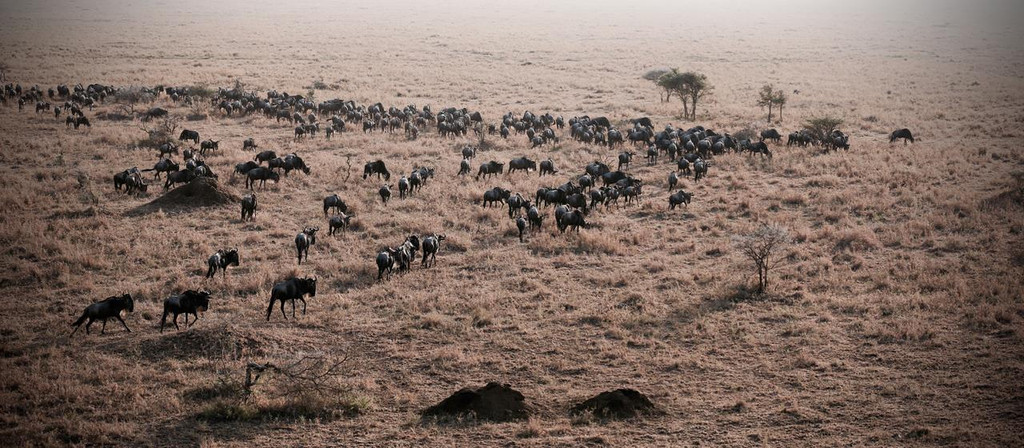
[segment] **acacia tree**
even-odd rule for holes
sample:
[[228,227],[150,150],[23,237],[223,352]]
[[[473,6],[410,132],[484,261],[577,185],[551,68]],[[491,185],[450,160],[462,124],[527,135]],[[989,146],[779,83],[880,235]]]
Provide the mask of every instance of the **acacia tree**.
[[737,246],[742,253],[754,263],[758,274],[758,284],[757,293],[764,293],[769,285],[768,278],[770,270],[778,262],[777,258],[773,260],[773,254],[780,248],[789,242],[788,232],[784,227],[774,224],[767,224],[746,235],[737,238]]
[[757,105],[763,108],[768,107],[768,114],[767,119],[768,123],[771,123],[772,109],[775,103],[776,95],[772,84],[765,84],[759,92],[759,97],[757,103]]
[[825,115],[827,116],[815,117],[809,118],[804,124],[804,128],[814,137],[819,141],[824,141],[829,136],[843,123],[842,119]]
[[657,83],[666,93],[666,98],[670,98],[672,93],[676,93],[683,102],[684,110],[684,117],[688,116],[686,98],[683,83],[682,73],[679,72],[678,68],[672,68],[672,69],[662,74],[658,79]]
[[778,105],[779,117],[779,121],[783,120],[783,108],[786,103],[788,99],[786,94],[781,90],[776,91],[773,99],[774,103]]
[[691,102],[690,115],[690,120],[696,120],[696,110],[698,101],[710,94],[712,87],[708,82],[706,75],[696,72],[685,72],[680,75],[681,89],[679,93],[684,102],[684,115],[685,113],[685,103],[688,98]]
[[664,97],[659,93],[659,97],[662,102],[667,102],[669,101],[672,90],[664,87],[659,82],[662,76],[669,72],[669,70],[663,69],[654,69],[646,72],[642,77],[644,79],[653,83],[663,89]]

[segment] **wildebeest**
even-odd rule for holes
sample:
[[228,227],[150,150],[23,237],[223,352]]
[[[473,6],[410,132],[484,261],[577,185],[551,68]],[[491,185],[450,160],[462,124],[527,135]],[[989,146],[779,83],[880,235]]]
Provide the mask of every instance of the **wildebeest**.
[[253,160],[261,163],[266,162],[270,162],[268,161],[278,158],[275,152],[271,150],[267,150],[256,154]]
[[914,143],[914,138],[910,130],[905,128],[893,131],[890,135],[890,143],[894,143],[898,139],[902,138],[904,140],[904,144],[907,144],[908,139],[910,143]]
[[176,184],[185,184],[192,181],[197,177],[194,171],[188,170],[181,170],[177,171],[168,172],[166,181],[164,185],[164,189],[168,189]]
[[523,242],[523,235],[527,227],[527,220],[521,216],[516,218],[516,225],[518,232],[518,237],[520,242]]
[[495,187],[483,193],[482,206],[487,207],[492,204],[496,205],[499,203],[503,203],[509,199],[510,195],[510,191],[499,187]]
[[681,190],[669,196],[669,204],[670,210],[673,210],[677,205],[682,204],[688,205],[693,195],[682,190]]
[[631,162],[632,156],[635,154],[632,152],[623,152],[618,155],[618,170],[622,170],[623,166],[628,166]]
[[337,231],[338,228],[343,230],[347,228],[353,215],[347,215],[343,212],[341,213],[330,217],[328,221],[329,231],[328,235],[334,235]]
[[301,264],[304,253],[308,262],[308,250],[311,245],[315,244],[315,235],[319,228],[320,227],[313,227],[311,228],[304,228],[303,231],[298,234],[295,239],[295,244],[297,252],[298,264]]
[[555,169],[553,161],[550,159],[546,159],[548,160],[541,161],[540,166],[539,175],[542,176],[546,174],[550,174],[555,175],[558,171]]
[[390,248],[386,248],[379,252],[376,258],[376,262],[378,269],[378,282],[382,281],[384,272],[388,272],[388,280],[390,278],[398,251]]
[[254,220],[254,215],[257,208],[257,198],[254,192],[250,194],[245,196],[241,200],[241,219],[243,222],[247,220]]
[[485,163],[480,165],[476,179],[479,180],[482,174],[486,180],[487,175],[496,175],[502,173],[505,164],[492,161]]
[[252,137],[245,139],[243,142],[243,151],[246,150],[255,150],[259,148]]
[[[422,247],[423,253],[421,266],[428,267],[436,263],[436,254],[438,251],[440,246],[440,242],[446,240],[446,235],[442,234],[432,234],[425,237],[422,241]],[[428,261],[428,257],[430,257],[429,263]]]
[[520,158],[512,159],[509,163],[509,174],[519,170],[525,170],[529,172],[536,169],[536,162],[529,159],[525,157],[518,157]]
[[275,183],[279,181],[280,175],[269,168],[265,167],[259,167],[249,171],[246,175],[247,176],[246,183],[246,188],[253,189],[257,180],[260,182],[260,186],[261,188],[265,187],[266,180],[273,180]]
[[200,146],[200,154],[205,155],[206,150],[213,150],[215,151],[219,149],[219,141],[213,141],[212,139],[208,139],[203,141]]
[[324,216],[326,217],[328,213],[332,208],[336,210],[340,213],[344,213],[348,211],[347,205],[337,194],[333,194],[333,195],[325,197],[323,201],[323,206]]
[[462,148],[461,152],[464,159],[472,159],[475,157],[476,153],[476,148],[470,145],[467,145]]
[[383,203],[386,205],[388,201],[391,196],[391,185],[385,183],[378,191]]
[[679,180],[677,175],[674,171],[669,174],[668,179],[668,190],[671,191],[675,188]]
[[185,129],[180,133],[179,137],[179,141],[185,141],[192,140],[195,144],[199,144],[200,137],[198,132],[196,131]]
[[113,181],[115,188],[115,190],[120,191],[121,187],[128,183],[128,177],[132,174],[136,174],[141,172],[137,167],[132,167],[114,175],[113,177]]
[[137,196],[147,191],[148,186],[143,179],[141,173],[137,172],[130,172],[125,180],[126,194],[134,193]]
[[267,315],[266,319],[269,321],[275,302],[280,301],[280,307],[283,317],[287,319],[285,311],[285,303],[291,300],[293,311],[293,318],[295,318],[295,301],[301,301],[303,304],[303,316],[306,311],[306,302],[303,297],[308,294],[311,297],[315,297],[317,280],[315,277],[299,278],[295,277],[281,282],[275,283],[272,289],[270,301],[267,311]]
[[586,227],[586,224],[583,213],[579,210],[572,210],[556,217],[557,222],[560,232],[564,233],[566,229],[571,228],[578,232],[580,227]]
[[81,317],[70,325],[75,328],[71,334],[75,334],[82,324],[86,322],[86,331],[89,335],[89,330],[92,323],[96,320],[100,320],[104,323],[101,329],[101,334],[105,333],[105,327],[106,323],[109,318],[115,318],[120,321],[127,331],[131,332],[122,317],[125,312],[134,312],[134,301],[130,294],[124,294],[120,296],[111,296],[99,302],[94,303],[86,307]]
[[693,163],[694,181],[698,181],[706,175],[709,163],[702,159],[698,159]]
[[73,124],[75,129],[79,129],[78,128],[83,125],[91,128],[91,124],[89,120],[85,117],[84,116],[80,116],[76,118],[75,117]]
[[409,181],[407,177],[404,176],[399,179],[398,184],[399,193],[400,195],[400,199],[404,199],[409,188]]
[[245,175],[250,171],[261,166],[257,162],[253,161],[248,161],[236,164],[232,176],[235,174],[240,174]]
[[175,154],[179,152],[179,147],[170,142],[165,142],[158,147],[158,157],[163,157],[166,153],[166,155]]
[[764,130],[760,132],[760,141],[770,140],[776,143],[781,143],[782,136],[775,128]]
[[210,278],[213,277],[218,269],[222,270],[224,276],[226,277],[226,272],[229,265],[239,266],[239,257],[237,249],[227,249],[223,250],[219,250],[208,258],[208,270],[206,278]]
[[173,314],[172,322],[177,330],[181,330],[177,323],[177,319],[180,314],[185,314],[185,327],[189,328],[188,317],[189,313],[194,316],[193,325],[198,319],[198,312],[204,312],[209,309],[209,305],[210,293],[206,291],[187,290],[181,294],[168,297],[164,302],[164,309],[160,324],[160,330],[162,334],[168,314]]
[[386,181],[390,179],[390,173],[387,168],[384,161],[378,159],[378,160],[371,162],[365,164],[364,168],[363,179],[365,179],[372,174],[376,174],[379,178],[383,177]]
[[469,159],[464,158],[461,162],[460,165],[460,169],[457,175],[463,175],[467,174],[471,171],[471,167]]
[[599,161],[595,161],[589,164],[585,168],[585,172],[589,175],[595,178],[602,176],[602,175],[611,171],[609,166]]
[[421,246],[419,238],[415,235],[410,235],[401,245],[396,248],[396,256],[395,261],[398,265],[399,272],[410,270],[412,262],[416,256],[416,251],[420,249]]
[[152,169],[141,170],[144,171],[155,171],[154,178],[155,179],[159,178],[160,174],[165,172],[169,174],[169,173],[174,172],[179,170],[180,168],[179,164],[168,159],[160,159],[154,166]]

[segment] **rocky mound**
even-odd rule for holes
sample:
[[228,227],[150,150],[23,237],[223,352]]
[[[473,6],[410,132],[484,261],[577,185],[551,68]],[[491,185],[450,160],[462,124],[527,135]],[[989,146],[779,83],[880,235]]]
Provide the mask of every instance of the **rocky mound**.
[[633,389],[618,389],[616,390],[603,392],[587,400],[572,408],[571,413],[577,415],[592,413],[595,417],[603,419],[625,419],[632,418],[642,415],[654,415],[662,413],[654,405],[647,396]]
[[508,385],[491,382],[479,389],[465,388],[458,391],[436,405],[430,407],[423,411],[423,417],[473,417],[477,419],[499,422],[527,419],[532,411],[526,403],[524,395],[513,389]]
[[138,207],[128,212],[129,215],[138,215],[151,213],[162,209],[166,212],[180,212],[199,207],[208,207],[236,203],[240,200],[239,196],[226,187],[221,187],[216,179],[207,177],[199,177],[186,184],[170,190],[161,196],[146,204]]

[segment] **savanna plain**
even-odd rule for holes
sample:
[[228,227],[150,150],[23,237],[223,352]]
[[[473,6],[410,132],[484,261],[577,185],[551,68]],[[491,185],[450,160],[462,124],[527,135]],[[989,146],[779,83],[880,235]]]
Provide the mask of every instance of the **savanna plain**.
[[[594,160],[614,165],[620,149],[576,142],[561,128],[558,142],[533,148],[523,135],[443,138],[430,126],[415,139],[351,126],[341,134],[294,139],[293,125],[257,114],[224,114],[208,101],[190,106],[162,94],[135,109],[159,107],[221,148],[204,156],[228,197],[247,195],[243,177],[231,174],[236,163],[253,159],[241,143],[251,136],[263,150],[302,155],[311,173],[293,172],[257,191],[259,206],[254,222],[239,220],[239,204],[148,206],[167,193],[157,181],[138,197],[114,190],[111,176],[129,167],[150,168],[158,159],[143,122],[111,98],[84,112],[92,126],[75,129],[28,104],[22,112],[10,98],[0,108],[0,436],[3,446],[115,445],[132,446],[885,446],[896,445],[1019,446],[1024,428],[1024,56],[1018,27],[966,22],[948,3],[838,4],[801,2],[696,4],[460,3],[97,2],[10,3],[0,6],[0,51],[6,81],[28,88],[97,83],[119,87],[187,86],[285,92],[367,105],[468,108],[495,125],[506,112],[605,117],[622,130],[636,117],[651,117],[655,128],[704,126],[721,133],[776,128],[785,136],[815,116],[839,117],[851,148],[835,151],[768,143],[774,157],[732,153],[714,156],[706,178],[683,177],[679,185],[694,196],[690,204],[669,211],[667,177],[677,166],[664,157],[649,165],[639,153],[627,171],[645,183],[639,202],[591,210],[581,231],[560,233],[551,216],[521,242],[506,209],[480,206],[482,192],[498,185],[531,199],[536,189],[576,178]],[[462,388],[492,382],[506,383],[524,395],[531,417],[511,422],[423,418],[420,412]],[[377,282],[376,254],[411,235],[446,234],[435,263]],[[703,72],[713,87],[692,121],[643,74],[663,66]],[[661,412],[623,420],[569,415],[570,407],[600,392],[628,387],[646,394]],[[766,293],[755,294],[756,269],[737,246],[740,237],[768,223],[789,231]],[[519,172],[480,179],[456,175],[465,144],[479,147],[473,165],[523,156],[555,162],[555,176]],[[361,178],[364,163],[384,159],[396,178],[422,165],[437,174],[410,198],[380,202],[377,177]],[[264,316],[273,284],[291,276],[316,276],[319,285],[304,314]],[[210,291],[210,307],[192,327],[159,331],[164,298],[188,289]],[[128,292],[136,299],[125,330],[116,320],[70,337],[70,324],[93,302]],[[305,363],[312,374],[336,367],[319,382],[268,372],[245,392],[247,365]],[[321,199],[337,192],[355,215],[348,230],[329,236]],[[239,248],[240,265],[207,280],[206,258],[223,248]],[[781,117],[757,106],[758,91],[769,82],[789,96]],[[294,235],[314,225],[322,228],[302,265],[295,263]],[[890,131],[911,128],[915,144],[889,143]]]

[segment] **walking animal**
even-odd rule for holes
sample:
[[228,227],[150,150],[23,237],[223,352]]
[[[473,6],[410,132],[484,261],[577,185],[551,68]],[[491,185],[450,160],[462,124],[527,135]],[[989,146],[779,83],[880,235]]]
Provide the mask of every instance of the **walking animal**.
[[105,327],[106,323],[109,318],[115,318],[120,321],[127,331],[131,332],[122,317],[123,314],[134,311],[134,301],[130,294],[124,294],[120,296],[112,296],[102,301],[94,303],[86,307],[81,317],[71,325],[74,329],[71,335],[75,334],[82,324],[86,322],[86,331],[89,335],[89,328],[95,320],[100,320],[104,323],[101,329],[101,334],[105,333]]

